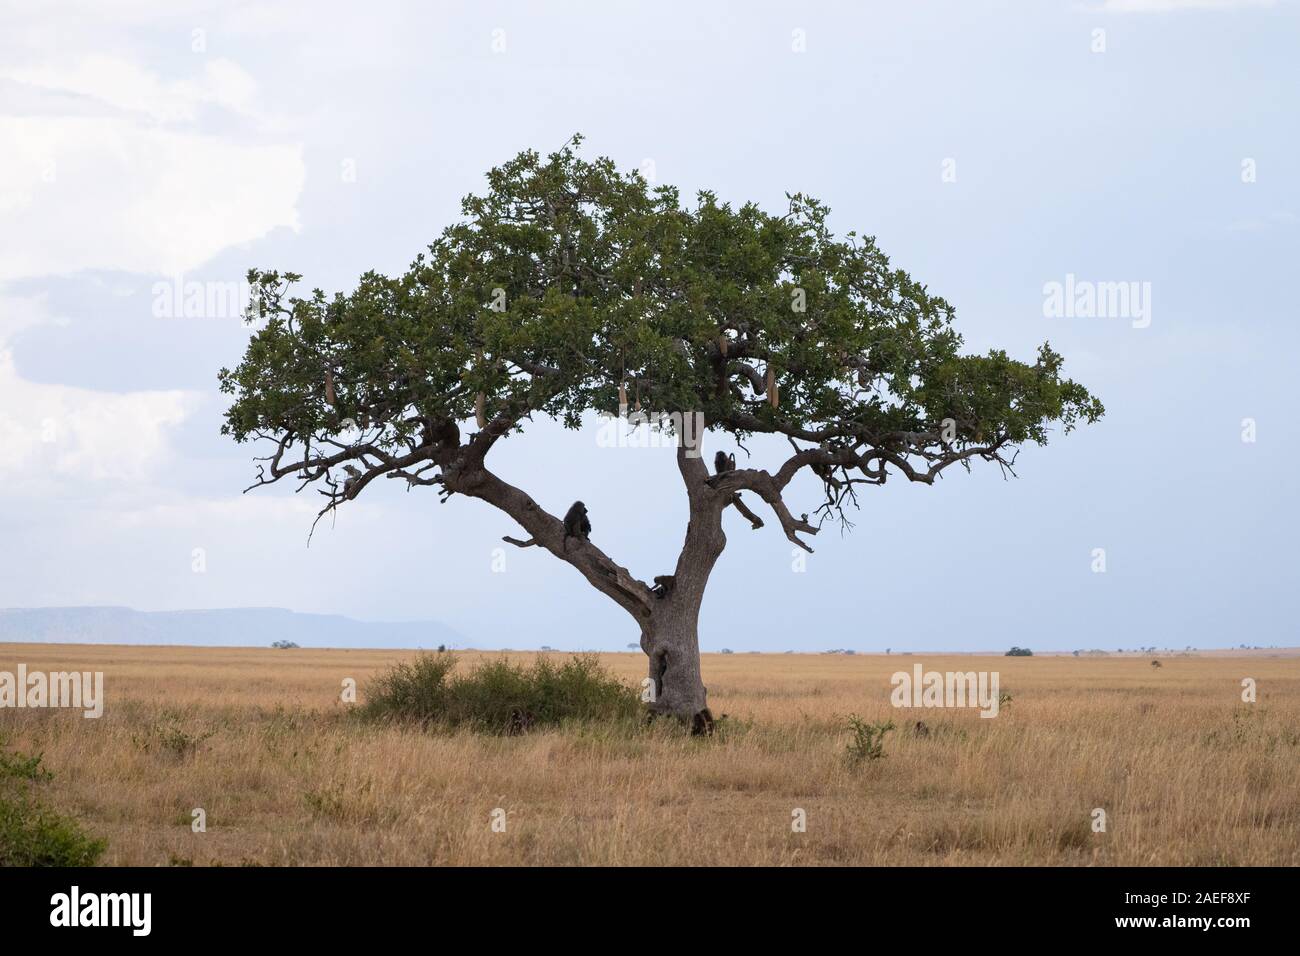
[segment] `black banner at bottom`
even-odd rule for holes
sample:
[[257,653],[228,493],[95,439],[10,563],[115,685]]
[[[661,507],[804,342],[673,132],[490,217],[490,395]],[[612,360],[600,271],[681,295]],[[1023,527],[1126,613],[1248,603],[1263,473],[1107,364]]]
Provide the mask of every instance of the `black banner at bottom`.
[[1221,945],[1286,932],[1295,871],[1283,869],[984,868],[798,869],[425,869],[99,868],[78,870],[0,870],[0,912],[6,944],[36,937],[49,941],[71,936],[127,942],[320,942],[375,941],[375,933],[415,932],[432,946],[483,933],[483,943],[495,945],[513,934],[533,940],[563,925],[565,935],[605,929],[634,934],[663,928],[664,920],[688,919],[705,938],[713,927],[730,943],[784,925],[815,938],[823,932],[919,942],[937,931],[946,936],[967,924],[980,940],[990,933],[1038,931],[1041,941],[1105,938],[1187,942],[1196,937]]

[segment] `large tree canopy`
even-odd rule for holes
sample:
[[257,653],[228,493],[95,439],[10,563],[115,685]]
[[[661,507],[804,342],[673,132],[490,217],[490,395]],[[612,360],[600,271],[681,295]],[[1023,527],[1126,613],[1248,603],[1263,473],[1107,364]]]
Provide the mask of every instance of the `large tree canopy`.
[[[1016,447],[1100,418],[1103,407],[1084,387],[1062,377],[1062,358],[1045,343],[1031,364],[994,350],[984,356],[962,354],[951,306],[890,263],[871,237],[831,235],[825,205],[796,193],[781,216],[750,203],[736,208],[705,191],[687,206],[673,186],[652,187],[637,173],[619,173],[609,159],[582,160],[579,137],[545,158],[529,150],[488,174],[488,191],[463,200],[464,220],[451,226],[398,278],[367,272],[351,293],[291,295],[297,275],[253,270],[250,320],[259,325],[238,368],[220,372],[221,389],[234,397],[223,430],[240,442],[258,437],[274,444],[259,466],[257,486],[290,477],[325,494],[322,515],[354,498],[381,476],[480,498],[510,514],[532,537],[516,544],[542,546],[573,565],[638,620],[656,691],[655,708],[708,723],[694,627],[705,583],[724,542],[719,515],[732,504],[761,527],[739,492],[754,492],[770,507],[788,538],[803,547],[828,515],[842,519],[863,484],[883,484],[891,474],[928,485],[948,466],[982,459],[1009,469]],[[590,542],[565,540],[561,521],[486,468],[491,447],[541,414],[578,428],[586,411],[624,412],[627,406],[697,416],[707,431],[786,436],[790,454],[772,470],[744,468],[711,477],[697,443],[684,442],[677,455],[692,513],[678,568],[655,589],[634,578]],[[819,477],[825,493],[812,518],[789,510],[782,493],[804,467]]]

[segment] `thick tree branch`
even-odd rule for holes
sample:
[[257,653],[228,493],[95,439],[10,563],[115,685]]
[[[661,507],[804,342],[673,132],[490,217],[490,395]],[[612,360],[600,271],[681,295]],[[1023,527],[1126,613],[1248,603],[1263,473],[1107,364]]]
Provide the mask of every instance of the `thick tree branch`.
[[738,491],[743,489],[755,492],[771,507],[788,539],[793,543],[811,553],[813,549],[797,536],[801,533],[816,535],[819,529],[808,522],[806,514],[796,519],[782,498],[782,486],[768,472],[757,469],[738,469],[721,475],[715,483],[716,490],[723,496],[723,501],[730,504]]
[[507,536],[503,539],[519,547],[542,547],[577,569],[588,581],[639,620],[645,619],[652,612],[654,598],[650,588],[643,582],[632,577],[627,569],[617,564],[589,540],[565,535],[563,521],[544,510],[524,491],[504,481],[485,468],[479,467],[446,477],[445,482],[452,491],[485,501],[509,515],[531,535],[524,541]]

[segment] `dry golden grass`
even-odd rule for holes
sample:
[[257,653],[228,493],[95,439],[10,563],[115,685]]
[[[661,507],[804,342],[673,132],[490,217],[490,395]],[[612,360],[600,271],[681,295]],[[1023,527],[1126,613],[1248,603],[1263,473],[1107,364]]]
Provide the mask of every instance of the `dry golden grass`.
[[[466,733],[444,736],[360,724],[338,700],[344,677],[359,683],[413,652],[0,644],[0,670],[104,670],[107,704],[103,718],[89,721],[66,711],[0,710],[0,731],[10,748],[46,755],[49,800],[110,842],[103,862],[111,864],[663,864],[1171,864],[1300,864],[1300,657],[1172,657],[1153,669],[1146,658],[751,655],[705,656],[704,671],[714,712],[730,714],[718,738],[690,740],[664,725],[637,732],[592,728],[495,739]],[[1013,701],[993,720],[970,710],[895,710],[888,704],[889,676],[918,662],[933,670],[997,670]],[[885,739],[886,758],[852,769],[845,761],[847,713],[899,724]],[[605,664],[635,683],[645,674],[641,654],[603,655]],[[1259,702],[1241,703],[1240,680],[1258,680]],[[191,810],[206,809],[208,832],[191,833]],[[1092,809],[1107,810],[1107,833],[1092,833]],[[508,811],[506,833],[491,831],[493,809]],[[807,832],[791,832],[793,809],[806,810]],[[933,730],[922,738],[909,730],[917,718]],[[176,754],[161,739],[177,730]]]

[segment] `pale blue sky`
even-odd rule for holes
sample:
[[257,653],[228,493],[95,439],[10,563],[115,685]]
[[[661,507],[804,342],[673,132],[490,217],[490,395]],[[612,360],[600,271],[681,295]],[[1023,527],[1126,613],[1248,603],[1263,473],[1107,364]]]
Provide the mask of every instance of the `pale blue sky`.
[[[1101,648],[1298,643],[1295,372],[1300,343],[1291,285],[1300,248],[1300,8],[1292,2],[962,2],[939,3],[123,3],[0,4],[0,539],[0,606],[119,604],[145,609],[270,605],[374,619],[440,618],[481,646],[620,647],[638,637],[630,619],[553,557],[500,544],[514,523],[478,502],[382,489],[347,507],[305,547],[315,502],[284,487],[243,496],[253,452],[221,438],[216,369],[237,362],[248,333],[234,317],[156,318],[153,284],[179,271],[189,280],[235,282],[251,266],[291,269],[332,293],[369,268],[399,272],[448,222],[488,168],[528,146],[548,151],[582,130],[586,149],[680,186],[779,209],[786,191],[807,191],[830,204],[834,229],[874,234],[893,260],[951,302],[971,350],[1000,346],[1023,358],[1047,338],[1108,408],[1103,422],[1020,457],[1017,482],[986,468],[951,475],[933,489],[900,481],[867,492],[850,536],[828,526],[800,574],[782,534],[727,517],[728,545],[706,599],[700,638],[706,650]],[[597,448],[595,425],[577,434],[543,426],[493,452],[497,469],[557,513],[578,496],[589,504],[597,543],[643,579],[672,568],[686,512],[670,451]],[[1066,278],[1152,283],[1150,327],[1119,318],[1044,318],[1043,285]],[[812,511],[817,491],[806,484],[790,505]],[[774,464],[781,447],[754,443],[759,464]],[[1106,548],[1107,572],[1092,573],[1093,548]],[[192,549],[206,549],[207,573],[192,572]],[[1242,442],[1242,419],[1256,419],[1257,442]],[[505,573],[492,572],[495,548],[507,547]]]

